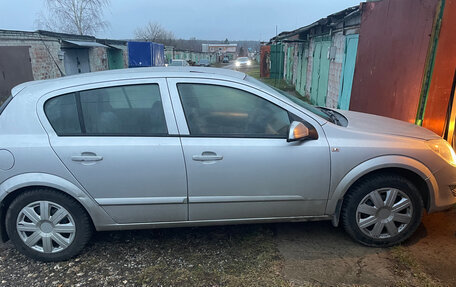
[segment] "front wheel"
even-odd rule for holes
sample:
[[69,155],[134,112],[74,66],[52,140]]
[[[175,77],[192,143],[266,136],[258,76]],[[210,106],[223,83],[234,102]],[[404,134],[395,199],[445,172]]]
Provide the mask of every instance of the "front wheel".
[[342,210],[342,222],[347,233],[355,240],[365,245],[379,247],[386,247],[398,244],[411,236],[420,224],[423,212],[423,203],[418,190],[410,181],[402,177],[395,175],[386,174],[361,180],[348,193],[344,199]]
[[38,189],[25,192],[17,197],[11,204],[7,212],[6,221],[6,226],[9,237],[17,249],[25,255],[36,260],[45,261],[59,261],[66,260],[78,254],[84,247],[90,238],[92,229],[89,217],[85,211],[74,199],[69,196],[50,189]]

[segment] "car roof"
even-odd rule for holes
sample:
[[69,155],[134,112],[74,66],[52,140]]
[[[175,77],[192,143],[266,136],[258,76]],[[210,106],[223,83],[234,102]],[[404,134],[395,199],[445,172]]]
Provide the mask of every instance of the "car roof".
[[14,87],[11,92],[13,98],[22,91],[32,89],[37,93],[44,94],[56,90],[79,85],[91,84],[100,82],[126,80],[133,79],[161,77],[160,78],[170,77],[197,78],[206,78],[232,80],[242,80],[247,76],[244,73],[227,69],[198,67],[158,67],[136,68],[123,69],[86,73],[47,80],[43,80],[27,82]]

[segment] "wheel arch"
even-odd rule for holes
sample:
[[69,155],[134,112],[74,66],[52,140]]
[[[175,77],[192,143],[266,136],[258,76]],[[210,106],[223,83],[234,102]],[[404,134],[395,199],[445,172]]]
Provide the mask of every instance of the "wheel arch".
[[438,185],[431,171],[422,163],[412,158],[393,155],[395,156],[384,156],[371,159],[360,164],[349,171],[337,185],[329,199],[326,209],[326,214],[333,214],[333,225],[337,226],[339,222],[339,218],[344,197],[350,189],[354,185],[361,180],[371,176],[377,176],[383,173],[389,173],[398,174],[411,181],[418,189],[422,198],[426,210],[430,209],[434,202],[434,194],[438,189]]
[[9,206],[16,197],[22,193],[29,190],[39,188],[48,188],[67,194],[77,201],[86,212],[95,228],[101,224],[113,224],[114,222],[100,206],[87,194],[80,188],[67,180],[57,176],[49,174],[35,173],[28,173],[12,177],[0,184],[0,240],[4,242],[9,239],[6,232],[5,221],[6,213]]

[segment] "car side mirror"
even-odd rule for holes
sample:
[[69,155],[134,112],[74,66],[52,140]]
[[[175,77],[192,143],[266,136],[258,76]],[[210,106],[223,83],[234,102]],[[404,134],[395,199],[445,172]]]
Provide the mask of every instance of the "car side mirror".
[[300,141],[305,140],[318,139],[318,134],[314,127],[310,125],[308,126],[301,122],[297,121],[293,121],[290,126],[289,129],[287,141],[288,142]]

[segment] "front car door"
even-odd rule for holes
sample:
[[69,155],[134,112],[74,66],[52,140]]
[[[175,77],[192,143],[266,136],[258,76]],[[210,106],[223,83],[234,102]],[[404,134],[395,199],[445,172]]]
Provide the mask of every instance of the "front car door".
[[[328,144],[321,128],[312,118],[275,98],[256,89],[241,84],[224,81],[204,79],[186,79],[168,78],[171,98],[181,136],[188,177],[189,220],[229,220],[290,217],[323,215],[328,195],[330,173]],[[286,140],[290,122],[297,119],[305,120],[316,128],[319,135],[319,140],[290,143]]]
[[185,168],[181,145],[177,133],[177,129],[172,110],[165,79],[117,81],[114,87],[112,83],[94,84],[76,88],[71,88],[52,93],[41,98],[38,104],[38,113],[43,124],[48,133],[52,147],[62,162],[88,192],[113,218],[118,223],[174,222],[187,220],[187,197]]

